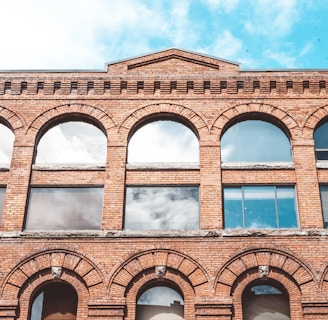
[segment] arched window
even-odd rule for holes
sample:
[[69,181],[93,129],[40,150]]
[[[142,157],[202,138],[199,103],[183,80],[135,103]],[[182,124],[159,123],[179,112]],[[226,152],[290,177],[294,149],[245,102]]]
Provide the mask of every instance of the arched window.
[[314,137],[315,149],[316,157],[317,161],[324,161],[328,160],[328,122],[325,122],[316,129],[314,133]]
[[11,160],[13,148],[14,137],[14,133],[6,126],[0,123],[0,166],[3,167],[9,167]]
[[63,283],[56,282],[49,284],[45,285],[42,289],[38,291],[33,300],[31,304],[30,313],[30,320],[75,320],[77,312],[77,304],[78,300],[77,295],[74,289],[70,286]]
[[251,285],[246,288],[242,296],[243,316],[243,320],[290,320],[290,313],[289,298],[283,287],[278,284],[274,283],[266,283],[258,282],[252,285]]
[[253,163],[270,162],[292,162],[290,141],[283,131],[276,126],[268,122],[260,120],[245,120],[237,123],[226,130],[221,139],[221,158],[223,163],[236,162],[249,162]]
[[147,124],[138,129],[131,138],[128,145],[128,163],[171,162],[199,162],[199,143],[195,134],[187,127],[179,122],[167,120],[158,120]]
[[106,160],[107,139],[104,133],[98,128],[92,124],[80,121],[67,121],[59,124],[49,129],[41,138],[38,144],[35,161],[36,164],[59,163],[67,163],[86,164],[90,163],[95,164],[105,164]]
[[163,285],[151,287],[144,291],[139,297],[137,303],[137,313],[136,320],[160,320],[164,319],[173,320],[184,320],[184,302],[182,296],[176,289]]

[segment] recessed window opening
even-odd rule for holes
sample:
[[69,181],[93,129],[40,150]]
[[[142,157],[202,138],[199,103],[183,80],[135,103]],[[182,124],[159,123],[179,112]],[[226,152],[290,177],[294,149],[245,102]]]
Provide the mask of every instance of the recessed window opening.
[[61,88],[61,82],[54,82],[54,90],[55,92]]
[[269,122],[258,120],[247,120],[236,123],[226,130],[221,139],[221,159],[223,163],[233,162],[248,163],[279,162],[290,162],[292,161],[290,141],[284,132],[279,128]]
[[132,186],[126,188],[125,209],[125,215],[124,228],[127,230],[192,230],[199,229],[199,195],[198,186]]
[[138,129],[132,136],[128,145],[128,163],[135,163],[139,162],[143,163],[158,162],[162,163],[165,162],[169,163],[176,162],[199,162],[199,144],[198,139],[192,130],[186,126],[178,122],[169,120],[157,120],[147,124]]
[[76,293],[74,289],[70,286],[64,283],[60,282],[55,282],[46,285],[37,293],[31,304],[30,315],[29,320],[76,320],[78,298]]
[[156,90],[160,90],[160,81],[154,81],[154,88],[155,92]]
[[143,90],[144,88],[144,82],[142,81],[138,81],[137,84],[137,89],[139,90]]
[[44,82],[38,82],[37,85],[37,92],[38,92],[44,89]]
[[248,286],[243,293],[242,297],[243,315],[244,320],[290,320],[290,315],[289,296],[281,286],[275,283],[267,282],[266,283],[258,282],[252,286]]
[[104,84],[104,89],[105,91],[110,89],[111,88],[111,84],[110,81],[105,81]]
[[242,81],[237,81],[237,89],[240,90],[244,88],[244,82]]
[[122,81],[121,80],[120,89],[123,90],[127,89],[127,81]]
[[270,90],[275,89],[276,89],[276,81],[270,81]]
[[27,82],[21,82],[21,92],[23,92],[27,90]]
[[223,89],[227,89],[227,81],[220,81],[220,89],[222,90]]
[[303,89],[309,89],[309,81],[303,81]]
[[327,161],[328,159],[328,123],[327,121],[322,124],[315,130],[314,135],[315,152],[317,161]]
[[11,82],[5,82],[4,87],[4,92],[6,93],[10,93],[11,91]]
[[38,143],[37,148],[35,162],[37,164],[57,163],[88,164],[106,164],[107,139],[104,133],[97,127],[89,123],[78,121],[69,121],[58,124],[46,131]]
[[25,226],[25,230],[96,230],[101,228],[101,222],[103,199],[103,187],[46,187],[42,188],[36,187],[31,187],[29,195],[29,202],[28,206]]
[[193,90],[194,88],[194,82],[192,81],[187,81],[187,90]]
[[87,90],[88,92],[94,89],[94,82],[88,82],[87,85]]
[[253,87],[254,91],[255,89],[259,89],[260,87],[260,81],[253,81]]
[[172,90],[176,90],[177,88],[177,81],[171,81],[170,84],[170,88],[171,92]]
[[292,89],[293,87],[293,81],[286,81],[286,88],[288,89]]
[[325,89],[326,87],[326,81],[322,80],[320,80],[319,83],[319,88],[321,89]]
[[71,91],[76,91],[78,87],[78,83],[74,81],[75,82],[71,82]]
[[7,167],[10,165],[13,149],[13,145],[15,137],[13,132],[6,126],[1,123],[0,124],[0,167]]
[[184,301],[182,297],[178,292],[172,288],[164,285],[160,285],[151,288],[142,293],[137,302],[137,311],[136,320],[158,320],[162,319],[175,320],[184,320]]
[[211,82],[209,81],[204,81],[203,84],[204,90],[210,90],[211,86]]
[[295,198],[295,192],[293,187],[277,186],[241,186],[239,187],[225,187],[223,192],[224,194],[224,220],[225,228],[247,228],[251,229],[268,228],[296,228],[298,223],[297,222],[296,203]]

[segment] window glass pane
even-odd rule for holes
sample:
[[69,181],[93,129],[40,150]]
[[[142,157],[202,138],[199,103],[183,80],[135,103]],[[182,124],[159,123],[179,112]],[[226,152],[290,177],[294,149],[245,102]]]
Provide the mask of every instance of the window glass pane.
[[14,134],[9,128],[4,125],[0,123],[0,164],[4,164],[6,165],[10,164],[12,155],[14,139]]
[[166,121],[155,121],[147,124],[137,130],[131,138],[128,145],[128,162],[199,162],[199,144],[196,135],[187,127],[177,122],[165,120]]
[[244,225],[243,220],[243,216],[242,195],[241,188],[225,188],[224,191],[224,201],[225,223],[225,228],[243,228]]
[[314,139],[316,152],[317,160],[328,160],[328,122],[326,122],[316,129],[314,133]]
[[28,230],[77,230],[100,229],[101,225],[101,221],[103,198],[103,188],[30,188],[29,201],[25,229]]
[[244,187],[244,203],[245,225],[246,228],[277,228],[276,218],[276,214],[274,187]]
[[229,128],[222,137],[221,142],[221,156],[222,162],[288,162],[292,161],[290,143],[288,138],[281,129],[268,122],[257,120],[246,120],[238,123]]
[[277,190],[278,211],[279,217],[279,227],[282,228],[289,228],[294,227],[296,228],[298,224],[297,221],[296,210],[295,197],[295,193],[294,188],[282,187],[278,187]]
[[163,319],[178,320],[182,320],[184,316],[184,303],[183,299],[180,294],[176,291],[170,288],[163,286],[158,286],[150,289],[146,291],[142,294],[138,300],[137,305],[137,320],[158,320]]
[[126,187],[125,215],[125,229],[138,230],[161,230],[184,229],[199,229],[199,202],[198,187],[169,187]]
[[97,127],[88,123],[76,121],[71,121],[69,122],[61,123],[50,129],[44,134],[38,143],[35,163],[94,163],[105,164],[106,160],[107,139],[104,133]]
[[5,196],[6,188],[1,188],[0,186],[0,218],[1,220],[4,203],[4,200]]
[[328,186],[320,186],[320,190],[321,200],[323,216],[324,223],[324,227],[327,228],[328,228]]
[[225,228],[295,228],[298,226],[294,187],[257,186],[245,186],[243,187],[230,187],[224,188],[223,197],[224,195],[224,214]]

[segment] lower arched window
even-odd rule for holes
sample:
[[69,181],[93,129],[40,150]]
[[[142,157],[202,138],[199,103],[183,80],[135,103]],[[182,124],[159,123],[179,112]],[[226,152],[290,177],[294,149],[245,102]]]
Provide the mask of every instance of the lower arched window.
[[244,292],[242,297],[243,313],[243,320],[290,320],[290,316],[289,297],[282,286],[276,283],[268,283],[256,282],[246,288]]
[[66,284],[62,283],[55,282],[46,285],[39,290],[36,294],[32,302],[30,312],[30,320],[75,320],[77,311],[77,300],[78,302],[76,291],[70,286]]
[[149,287],[143,290],[137,301],[137,311],[136,320],[184,320],[184,301],[181,294],[176,289],[171,286],[167,286],[165,284]]

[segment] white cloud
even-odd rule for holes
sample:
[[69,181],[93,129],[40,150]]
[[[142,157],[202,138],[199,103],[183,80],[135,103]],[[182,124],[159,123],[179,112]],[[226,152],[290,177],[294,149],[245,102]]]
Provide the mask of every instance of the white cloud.
[[253,14],[251,18],[245,22],[245,30],[251,34],[255,34],[267,36],[272,37],[281,37],[285,36],[290,32],[292,28],[299,18],[299,13],[297,9],[297,0],[259,0],[251,2],[253,9]]
[[214,11],[219,10],[221,9],[227,13],[229,13],[234,10],[237,6],[239,2],[239,0],[228,0],[230,1],[224,0],[203,0],[203,1],[210,9]]
[[294,54],[290,54],[286,52],[280,51],[282,52],[275,52],[271,50],[267,50],[263,53],[266,57],[275,61],[283,67],[290,68],[295,68],[297,64],[296,62],[297,58]]

